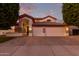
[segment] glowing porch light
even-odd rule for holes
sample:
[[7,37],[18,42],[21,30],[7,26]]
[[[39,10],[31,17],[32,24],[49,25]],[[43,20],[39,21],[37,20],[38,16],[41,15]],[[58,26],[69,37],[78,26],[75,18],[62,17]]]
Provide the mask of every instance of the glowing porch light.
[[65,35],[68,36],[69,34],[69,28],[67,27],[65,27],[66,32]]
[[29,28],[30,32],[32,29],[30,26]]
[[70,28],[66,27],[66,31],[69,31],[69,29]]

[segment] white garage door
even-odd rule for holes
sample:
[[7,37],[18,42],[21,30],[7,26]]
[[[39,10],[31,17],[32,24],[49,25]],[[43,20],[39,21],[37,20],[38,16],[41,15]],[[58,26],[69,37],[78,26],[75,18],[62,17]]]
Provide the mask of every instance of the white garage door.
[[66,36],[66,32],[64,27],[33,27],[33,36]]
[[66,34],[65,28],[63,27],[49,27],[47,28],[46,29],[46,36],[65,36]]
[[32,34],[33,32],[33,36],[45,36],[45,33],[43,33],[43,28],[41,27],[33,27],[32,30],[33,28]]

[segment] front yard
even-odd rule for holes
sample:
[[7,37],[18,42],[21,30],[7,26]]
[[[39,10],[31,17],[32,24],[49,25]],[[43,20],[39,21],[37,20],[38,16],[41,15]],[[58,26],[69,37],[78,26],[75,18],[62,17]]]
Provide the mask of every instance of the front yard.
[[7,37],[3,35],[4,36],[0,36],[0,43],[2,43],[12,39],[14,37]]

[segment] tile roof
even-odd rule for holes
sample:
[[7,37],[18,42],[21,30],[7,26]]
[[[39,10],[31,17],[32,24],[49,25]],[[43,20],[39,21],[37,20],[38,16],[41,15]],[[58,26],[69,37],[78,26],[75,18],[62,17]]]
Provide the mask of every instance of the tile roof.
[[52,19],[57,20],[55,17],[51,16],[48,15],[48,16],[41,18],[35,18],[27,14],[23,14],[19,16],[19,20],[20,19],[24,17],[28,17],[32,19],[34,23],[36,19],[37,20],[41,20],[45,19],[49,17],[54,18]]
[[28,17],[32,19],[33,23],[34,22],[34,18],[32,16],[25,14],[23,14],[19,16],[19,19],[21,22],[22,20],[21,21],[20,19],[24,17]]
[[31,16],[26,14],[23,14],[19,16],[19,19],[27,16],[28,17],[32,19],[35,19]]
[[45,19],[49,17],[55,19],[53,20],[57,20],[55,17],[51,16],[48,15],[48,16],[41,18],[33,18],[36,20],[41,20]]
[[33,23],[32,26],[67,26],[69,25],[61,23],[51,22],[35,22],[37,23]]

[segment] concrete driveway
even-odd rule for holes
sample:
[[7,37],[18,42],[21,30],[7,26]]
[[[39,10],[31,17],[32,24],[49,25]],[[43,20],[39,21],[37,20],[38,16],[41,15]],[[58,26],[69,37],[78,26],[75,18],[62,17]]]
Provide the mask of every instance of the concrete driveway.
[[6,43],[1,43],[0,46],[0,55],[5,56],[79,56],[79,38],[78,40],[79,36],[64,37],[33,37],[29,36],[31,37],[18,37],[9,41],[5,42]]

